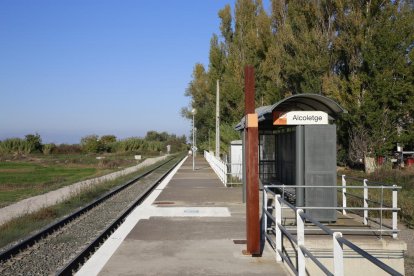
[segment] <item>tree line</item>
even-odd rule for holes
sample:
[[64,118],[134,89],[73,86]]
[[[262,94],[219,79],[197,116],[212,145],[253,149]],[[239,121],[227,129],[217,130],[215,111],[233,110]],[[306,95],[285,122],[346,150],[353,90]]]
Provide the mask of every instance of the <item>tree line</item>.
[[119,139],[114,135],[105,135],[101,136],[95,135],[89,135],[82,137],[79,144],[63,144],[57,145],[53,143],[42,143],[42,137],[38,134],[27,134],[24,139],[20,138],[10,138],[0,141],[0,154],[14,154],[14,155],[35,153],[52,154],[92,153],[123,153],[154,154],[167,151],[167,145],[170,145],[171,153],[179,152],[187,150],[186,140],[186,136],[178,136],[174,134],[169,134],[166,132],[148,131],[144,138],[136,137],[132,137],[124,139]]
[[191,99],[189,106],[182,109],[183,117],[191,118],[191,108],[197,108],[196,122],[198,145],[201,149],[215,148],[207,137],[215,137],[215,105],[216,81],[220,80],[220,109],[222,150],[226,151],[230,141],[239,138],[233,127],[243,117],[244,103],[244,65],[255,66],[256,92],[256,107],[272,104],[288,96],[301,93],[316,93],[332,98],[349,112],[338,121],[338,135],[339,161],[351,163],[369,156],[385,155],[391,152],[397,143],[413,147],[414,139],[414,3],[410,1],[364,1],[342,0],[323,1],[317,0],[271,0],[270,11],[266,10],[261,0],[237,0],[233,8],[228,4],[217,13],[220,19],[220,32],[211,36],[208,68],[198,62],[194,67],[191,80],[185,93]]

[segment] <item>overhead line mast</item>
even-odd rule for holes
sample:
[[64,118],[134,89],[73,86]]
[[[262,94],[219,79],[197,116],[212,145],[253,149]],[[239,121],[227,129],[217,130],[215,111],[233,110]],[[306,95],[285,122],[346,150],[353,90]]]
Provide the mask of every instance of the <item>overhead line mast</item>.
[[219,80],[217,80],[216,93],[216,138],[215,149],[216,157],[219,158],[220,158],[220,123],[219,104],[219,97],[220,89],[219,84]]

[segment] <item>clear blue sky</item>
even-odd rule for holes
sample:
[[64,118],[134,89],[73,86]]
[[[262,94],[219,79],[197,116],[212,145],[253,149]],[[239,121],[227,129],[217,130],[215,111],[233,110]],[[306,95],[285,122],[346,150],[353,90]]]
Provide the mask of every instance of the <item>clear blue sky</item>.
[[120,138],[145,135],[148,130],[166,131],[180,135],[189,135],[190,122],[180,117],[180,108],[189,104],[189,99],[183,95],[190,80],[193,67],[197,61],[208,65],[209,42],[213,33],[219,33],[218,11],[228,3],[234,8],[234,1],[198,0],[153,1],[125,0],[35,0],[0,0],[0,140],[12,137],[22,137],[26,134],[38,132],[45,142],[66,143],[78,143],[81,137],[90,134],[113,134]]

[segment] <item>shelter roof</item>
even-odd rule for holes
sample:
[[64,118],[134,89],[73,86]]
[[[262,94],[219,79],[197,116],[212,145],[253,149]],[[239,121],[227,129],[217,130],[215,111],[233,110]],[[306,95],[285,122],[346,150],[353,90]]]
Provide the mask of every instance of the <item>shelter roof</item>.
[[[272,120],[272,113],[275,111],[281,111],[285,112],[292,111],[321,111],[325,112],[329,115],[331,119],[335,119],[339,117],[339,115],[343,113],[347,113],[348,112],[337,103],[331,99],[327,97],[317,94],[297,94],[286,98],[272,105],[264,106],[259,107],[255,110],[258,115],[258,119],[259,123],[268,120]],[[245,120],[243,117],[242,120],[236,125],[235,130],[241,130],[245,128]]]

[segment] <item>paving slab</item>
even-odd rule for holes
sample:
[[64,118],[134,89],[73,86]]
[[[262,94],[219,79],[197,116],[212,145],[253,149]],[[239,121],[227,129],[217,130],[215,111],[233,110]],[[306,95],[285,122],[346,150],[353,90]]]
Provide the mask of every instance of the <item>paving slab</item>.
[[276,262],[273,250],[265,246],[261,257],[244,256],[241,251],[246,248],[245,219],[245,206],[242,202],[242,188],[225,188],[204,159],[196,158],[196,171],[192,170],[192,161],[189,157],[174,175],[168,183],[157,188],[151,202],[147,201],[133,212],[138,217],[137,221],[120,240],[120,235],[116,234],[109,239],[119,243],[108,258],[109,253],[100,252],[95,259],[103,259],[106,254],[107,260],[99,270],[89,270],[85,267],[98,267],[91,261],[87,262],[77,275],[89,275],[99,273],[99,275],[289,275],[284,266]]

